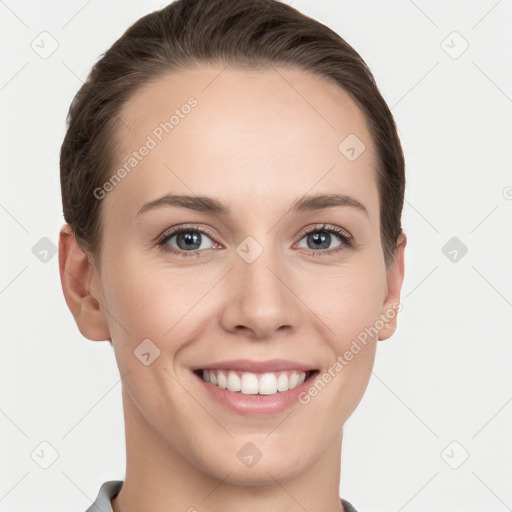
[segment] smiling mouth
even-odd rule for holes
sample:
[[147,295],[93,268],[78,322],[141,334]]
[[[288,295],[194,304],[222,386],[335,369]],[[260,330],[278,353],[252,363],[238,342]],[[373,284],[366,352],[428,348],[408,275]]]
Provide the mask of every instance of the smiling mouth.
[[207,383],[226,390],[236,393],[250,395],[273,395],[291,390],[302,384],[307,380],[317,374],[319,370],[304,371],[296,370],[286,370],[274,372],[257,373],[234,370],[214,370],[198,369],[192,372]]

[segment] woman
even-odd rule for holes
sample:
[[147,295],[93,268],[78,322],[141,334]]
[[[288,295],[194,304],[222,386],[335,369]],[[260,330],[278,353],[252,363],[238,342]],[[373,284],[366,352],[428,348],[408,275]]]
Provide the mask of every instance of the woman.
[[371,374],[377,341],[389,338],[395,330],[404,270],[405,236],[400,225],[405,183],[403,153],[392,116],[363,60],[342,38],[327,27],[276,0],[179,0],[140,19],[101,57],[73,101],[61,153],[61,181],[65,225],[61,228],[59,254],[63,293],[80,331],[88,340],[110,340],[122,378],[127,457],[126,480],[104,482],[91,510],[120,512],[274,510],[355,511],[339,494],[343,426],[362,398]]

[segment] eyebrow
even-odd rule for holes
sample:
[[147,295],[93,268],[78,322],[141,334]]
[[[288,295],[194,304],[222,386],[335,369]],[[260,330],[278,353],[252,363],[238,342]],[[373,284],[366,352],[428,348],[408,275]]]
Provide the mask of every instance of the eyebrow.
[[[214,198],[201,195],[185,195],[167,194],[143,205],[138,212],[137,216],[150,210],[165,207],[179,207],[201,212],[209,213],[226,216],[230,213],[229,205]],[[293,202],[288,212],[293,213],[307,211],[316,211],[334,207],[350,207],[365,213],[368,218],[368,212],[365,206],[359,201],[353,197],[341,194],[317,194],[315,195],[306,195],[299,198]]]

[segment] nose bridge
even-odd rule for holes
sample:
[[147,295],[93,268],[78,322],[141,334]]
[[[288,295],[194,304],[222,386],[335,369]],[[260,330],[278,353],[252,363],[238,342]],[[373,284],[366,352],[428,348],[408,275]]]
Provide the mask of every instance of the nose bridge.
[[280,257],[280,252],[274,240],[272,231],[270,234],[262,235],[257,235],[258,239],[252,236],[246,237],[239,245],[236,249],[238,258],[236,259],[235,272],[240,277],[241,281],[247,289],[245,295],[254,296],[262,294],[268,299],[272,301],[280,297],[284,299],[283,283],[275,276],[283,273],[284,269]]
[[268,335],[273,331],[285,326],[296,326],[297,316],[297,305],[292,292],[288,289],[290,277],[285,271],[279,249],[273,242],[273,233],[256,237],[248,236],[237,246],[233,269],[230,273],[229,284],[229,304],[226,304],[224,319],[226,329],[233,329],[243,327],[249,328],[260,337]]

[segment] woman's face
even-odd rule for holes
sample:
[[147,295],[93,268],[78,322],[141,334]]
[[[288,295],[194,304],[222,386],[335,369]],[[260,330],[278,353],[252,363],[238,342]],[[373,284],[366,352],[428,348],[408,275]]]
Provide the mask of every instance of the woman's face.
[[[121,155],[116,170],[127,164],[101,192],[103,229],[101,269],[94,272],[91,293],[98,299],[123,379],[123,395],[127,432],[136,433],[140,448],[164,458],[173,453],[202,471],[221,480],[260,483],[279,477],[282,482],[305,471],[341,442],[341,427],[360,401],[371,375],[377,339],[392,335],[403,272],[400,256],[387,274],[381,244],[375,149],[363,115],[346,92],[325,80],[298,70],[281,68],[255,72],[206,66],[159,79],[139,90],[121,110],[119,128]],[[220,367],[234,390],[239,383],[247,392],[222,389],[223,378],[216,372],[217,385],[203,381],[200,369]],[[301,385],[301,371],[317,370]],[[339,195],[338,200],[324,198],[305,200],[308,196]],[[180,200],[170,196],[192,196]]]

